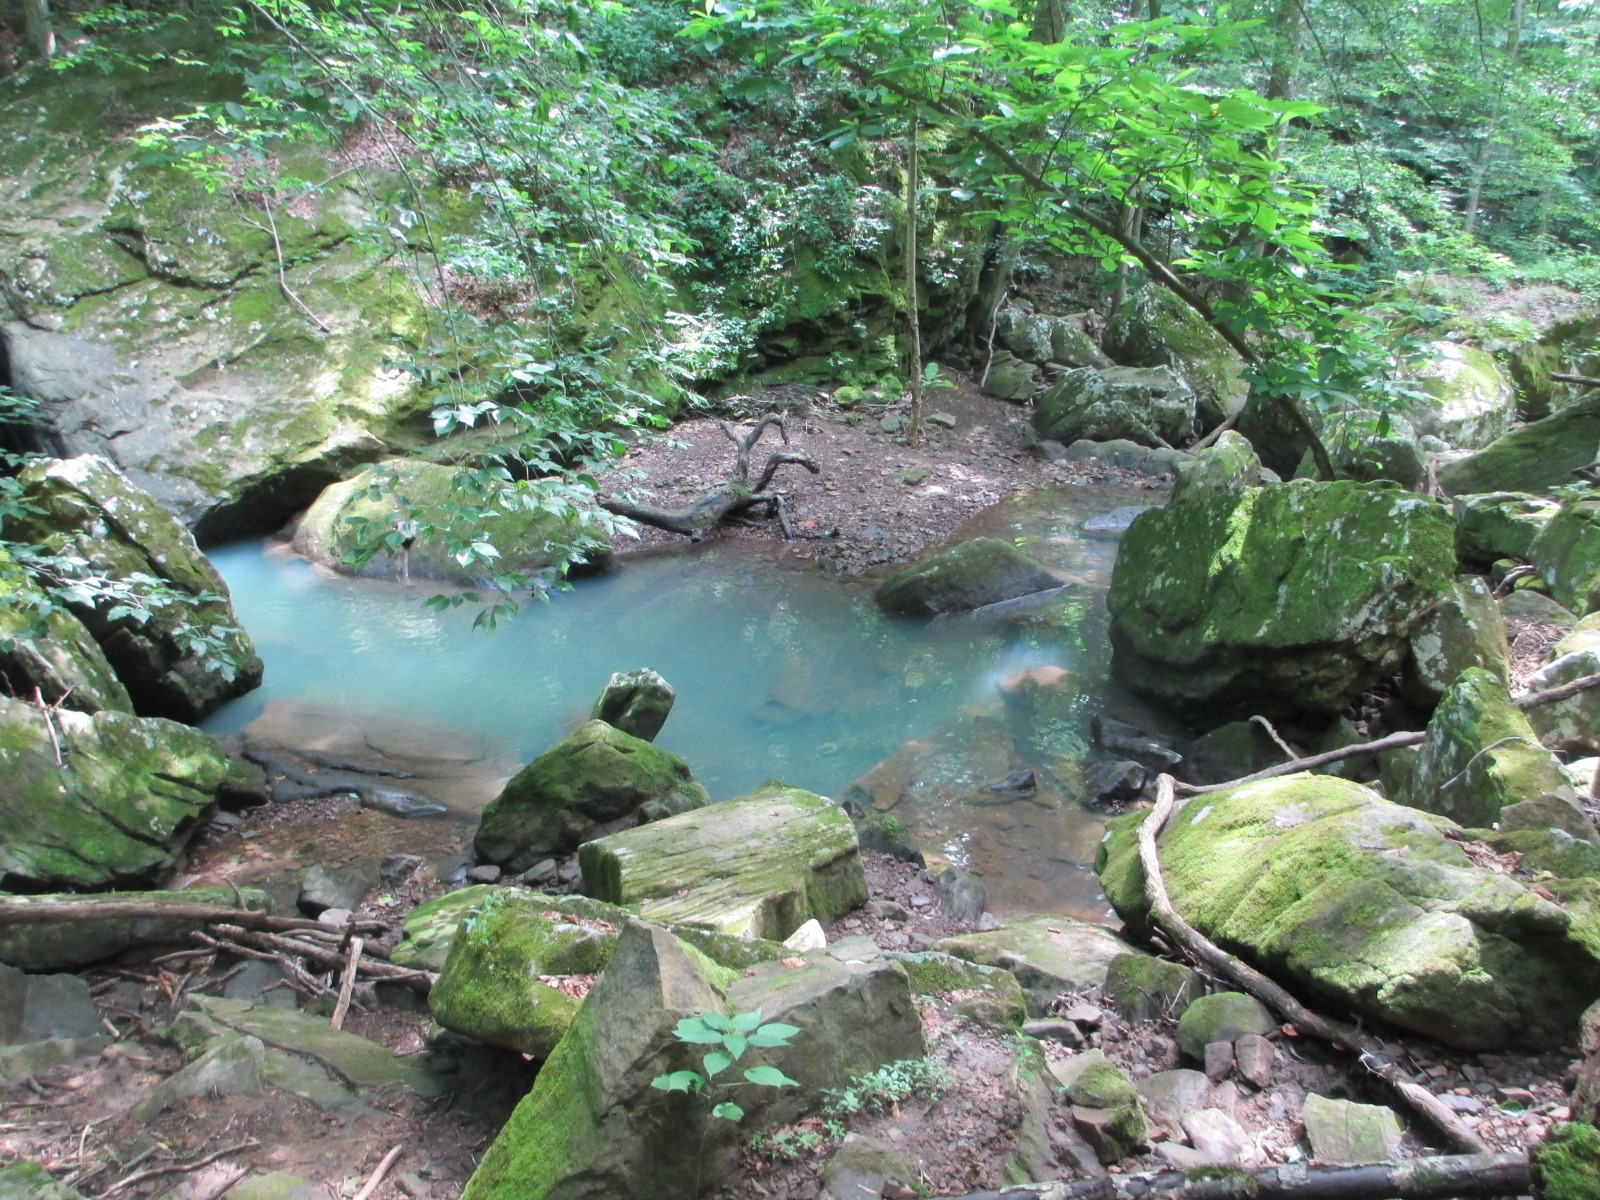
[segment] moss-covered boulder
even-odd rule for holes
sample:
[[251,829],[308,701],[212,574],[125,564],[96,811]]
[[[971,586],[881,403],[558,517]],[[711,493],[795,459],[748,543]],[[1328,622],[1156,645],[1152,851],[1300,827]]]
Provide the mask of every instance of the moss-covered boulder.
[[1557,1125],[1530,1150],[1530,1166],[1541,1200],[1600,1200],[1600,1130],[1593,1125],[1574,1122]]
[[7,523],[7,537],[39,543],[46,551],[83,561],[83,572],[105,576],[111,587],[83,588],[71,607],[99,644],[140,714],[196,723],[227,701],[259,685],[263,665],[233,612],[226,586],[185,527],[108,460],[87,455],[65,460],[45,460],[29,466],[20,476],[29,511]]
[[653,819],[703,807],[710,799],[682,759],[601,721],[591,720],[521,770],[484,810],[473,844],[479,860],[515,871],[525,870],[552,854],[569,852],[598,826],[626,819]]
[[132,701],[92,634],[70,610],[56,606],[0,548],[0,688],[21,699],[32,699],[36,690],[45,702],[92,713],[107,709],[132,713]]
[[106,710],[93,715],[62,708],[50,716],[30,704],[0,696],[0,889],[21,891],[88,890],[158,884],[176,868],[182,850],[200,822],[215,812],[217,793],[228,776],[228,759],[215,738],[174,722]]
[[1481,449],[1509,430],[1517,415],[1516,394],[1488,352],[1450,342],[1435,342],[1427,347],[1427,358],[1412,370],[1413,383],[1429,398],[1416,403],[1409,416],[1418,434],[1435,436],[1463,449]]
[[1221,435],[1214,444],[1197,453],[1192,459],[1178,466],[1171,499],[1176,500],[1188,491],[1209,488],[1234,488],[1256,486],[1262,482],[1262,465],[1253,448],[1243,436],[1229,429]]
[[[0,927],[0,962],[32,972],[69,970],[112,957],[134,946],[191,945],[191,933],[204,927],[203,923],[189,919],[161,916],[132,918],[104,918],[89,922],[78,920],[38,920]],[[42,907],[87,899],[206,904],[224,907],[241,907],[260,912],[275,912],[275,904],[267,894],[255,888],[216,887],[185,890],[101,893],[91,897],[74,894],[47,894],[8,898],[8,903]]]
[[1403,669],[1403,682],[1408,699],[1426,709],[1435,706],[1462,672],[1472,667],[1485,670],[1504,682],[1510,679],[1509,649],[1504,618],[1486,583],[1479,577],[1468,576],[1457,579],[1437,606],[1425,615],[1413,631]]
[[[1326,776],[1296,775],[1192,799],[1170,821],[1158,845],[1162,868],[1174,905],[1191,924],[1220,945],[1309,996],[1346,1012],[1470,1049],[1561,1045],[1571,1037],[1580,1014],[1600,988],[1600,960],[1578,935],[1573,916],[1511,877],[1477,866],[1451,835],[1457,828],[1446,819],[1385,801],[1359,784]],[[1096,864],[1108,900],[1137,933],[1150,929],[1136,834],[1145,813],[1112,820]]]
[[1066,1095],[1075,1125],[1103,1164],[1110,1165],[1135,1153],[1147,1134],[1147,1124],[1142,1101],[1136,1088],[1119,1069],[1109,1062],[1101,1061],[1087,1065],[1071,1083]]
[[[1557,702],[1538,706],[1527,711],[1527,719],[1545,746],[1575,758],[1600,754],[1600,689],[1591,689]],[[1545,691],[1600,672],[1600,614],[1591,614],[1555,646],[1551,660],[1527,681],[1531,691]]]
[[1006,305],[998,314],[995,326],[996,336],[1015,356],[1025,362],[1038,365],[1053,363],[1074,367],[1103,367],[1113,365],[1078,323],[1069,319],[1035,311],[1025,304]]
[[1600,496],[1567,501],[1533,541],[1528,554],[1551,596],[1580,617],[1600,609]]
[[[518,492],[503,505],[493,496],[486,503],[455,497],[454,503],[472,515],[418,538],[419,522],[452,504],[453,468],[418,460],[386,460],[324,490],[297,525],[292,544],[295,551],[344,573],[373,578],[415,578],[462,584],[480,583],[506,572],[532,576],[575,555],[575,561],[590,566],[608,566],[611,550],[602,532],[585,524],[578,514],[551,513],[533,505],[534,495]],[[463,566],[456,557],[463,547],[479,542],[489,542],[499,553],[492,563]],[[348,560],[363,544],[383,546],[362,565]],[[381,545],[386,535],[398,535],[399,546]]]
[[1107,997],[1126,1021],[1135,1022],[1172,1017],[1183,1013],[1201,992],[1202,984],[1199,975],[1187,966],[1141,953],[1125,953],[1114,957],[1108,966],[1104,987]]
[[0,1168],[0,1200],[81,1200],[80,1193],[56,1180],[43,1165],[25,1160],[17,1160]]
[[601,720],[643,740],[652,741],[663,726],[675,701],[675,691],[660,674],[647,668],[612,674],[591,710],[591,719]]
[[1452,524],[1444,508],[1426,499],[1376,485],[1301,482],[1242,489],[1204,489],[1137,518],[1123,538],[1108,595],[1115,673],[1127,686],[1214,726],[1238,715],[1333,717],[1365,689],[1395,671],[1419,622],[1449,591],[1455,565]]
[[1024,914],[1008,918],[995,929],[943,938],[932,949],[979,964],[1002,968],[1014,974],[1024,990],[1030,1016],[1043,1017],[1056,996],[1102,985],[1113,960],[1134,950],[1132,946],[1107,928],[1061,916]]
[[1194,437],[1196,395],[1176,372],[1168,368],[1120,368],[1081,368],[1066,373],[1039,396],[1032,419],[1039,437],[1067,444],[1083,438],[1098,441],[1125,439],[1147,447],[1183,445]]
[[1200,420],[1205,427],[1214,426],[1241,409],[1249,392],[1243,360],[1203,318],[1169,290],[1152,285],[1139,290],[1110,317],[1103,340],[1105,352],[1118,363],[1138,367],[1171,367],[1179,373],[1196,395]]
[[1185,1009],[1178,1021],[1177,1038],[1180,1049],[1193,1061],[1204,1062],[1206,1045],[1220,1042],[1232,1044],[1248,1034],[1263,1035],[1276,1029],[1278,1023],[1264,1006],[1252,996],[1238,992],[1222,992],[1199,997]]
[[1039,382],[1039,372],[1037,367],[1006,351],[1001,351],[993,355],[980,387],[982,394],[1000,399],[1021,402],[1027,402],[1037,389]]
[[401,940],[390,953],[390,961],[407,968],[440,971],[448,958],[451,945],[461,923],[495,888],[490,885],[475,885],[450,892],[419,905],[408,914],[403,923]]
[[1439,474],[1440,485],[1453,496],[1494,492],[1544,492],[1576,482],[1575,471],[1594,462],[1600,454],[1600,391],[1596,391],[1563,410],[1502,436],[1477,453],[1444,468]]
[[967,610],[1060,586],[1063,581],[1042,568],[1010,543],[992,537],[979,537],[958,543],[894,574],[875,591],[876,602],[888,612],[906,616],[927,617]]
[[976,963],[938,951],[888,951],[888,956],[900,965],[908,977],[913,995],[947,995],[958,992],[971,993],[957,1003],[955,1013],[984,1026],[1005,1029],[1019,1029],[1028,1018],[1024,994],[1016,977],[1008,970]]
[[721,932],[781,941],[811,917],[827,923],[865,902],[867,888],[853,824],[844,810],[832,801],[802,790],[771,784],[745,796],[585,843],[578,849],[585,891],[596,898],[631,908],[653,921],[700,926]]
[[1453,502],[1456,524],[1455,540],[1458,557],[1465,563],[1484,565],[1503,559],[1527,559],[1535,539],[1560,509],[1560,504],[1552,499],[1519,492],[1492,492],[1459,496]]

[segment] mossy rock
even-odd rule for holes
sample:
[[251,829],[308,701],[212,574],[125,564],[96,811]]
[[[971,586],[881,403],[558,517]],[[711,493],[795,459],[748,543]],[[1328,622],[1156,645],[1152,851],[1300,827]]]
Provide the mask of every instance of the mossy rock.
[[100,647],[83,623],[71,611],[55,607],[0,546],[0,680],[9,693],[21,699],[33,699],[35,688],[47,703],[59,703],[76,710],[91,714],[105,709],[133,713],[132,701]]
[[[455,469],[419,460],[387,460],[324,490],[298,524],[292,545],[296,551],[339,572],[373,578],[418,578],[465,585],[480,584],[508,572],[532,577],[575,554],[576,561],[594,568],[610,565],[610,545],[602,532],[586,524],[578,514],[555,514],[536,507],[509,507],[455,495]],[[350,560],[364,542],[374,545],[396,530],[405,535],[453,505],[472,509],[475,514],[415,540],[407,549],[380,548],[362,565]],[[462,565],[455,556],[463,546],[487,541],[499,552],[490,564]],[[535,496],[518,492],[517,499],[532,502]]]
[[1010,543],[989,537],[978,537],[958,543],[894,574],[875,591],[876,602],[887,611],[899,615],[925,618],[953,612],[964,611],[1061,586],[1062,580],[1049,573]]
[[1124,439],[1149,447],[1168,447],[1185,444],[1195,436],[1196,397],[1188,385],[1172,368],[1083,368],[1067,372],[1037,398],[1032,425],[1041,438],[1068,444],[1081,439],[1101,441]]
[[1222,992],[1199,997],[1186,1008],[1178,1021],[1177,1038],[1181,1050],[1194,1061],[1204,1062],[1206,1045],[1219,1042],[1232,1043],[1249,1034],[1264,1035],[1276,1029],[1278,1024],[1269,1010],[1253,997],[1239,992]]
[[0,1168],[0,1200],[82,1200],[79,1193],[56,1180],[41,1164],[19,1159]]
[[830,800],[799,789],[770,784],[747,795],[583,844],[579,850],[585,890],[594,897],[630,908],[653,921],[697,926],[729,934],[783,940],[809,918],[828,923],[866,901],[867,888],[853,825],[845,811]]
[[1171,499],[1175,500],[1192,489],[1219,488],[1223,489],[1256,486],[1262,482],[1262,465],[1253,448],[1243,436],[1232,430],[1227,430],[1212,445],[1196,453],[1192,459],[1178,466]]
[[1550,595],[1557,601],[1581,617],[1600,609],[1600,496],[1566,501],[1533,541],[1528,554]]
[[[1543,744],[1572,758],[1580,758],[1600,754],[1600,689],[1590,689],[1563,700],[1529,709],[1526,716]],[[1545,691],[1600,672],[1600,613],[1585,617],[1554,649],[1550,661],[1528,679],[1527,685],[1530,691]]]
[[1418,434],[1437,436],[1456,447],[1475,450],[1486,446],[1509,430],[1517,415],[1516,395],[1509,381],[1502,375],[1492,356],[1484,351],[1450,342],[1433,342],[1427,349],[1429,358],[1412,372],[1413,383],[1430,399],[1419,401],[1408,414]]
[[1417,623],[1449,592],[1455,568],[1452,521],[1440,505],[1387,487],[1348,483],[1291,482],[1244,489],[1203,489],[1137,518],[1122,540],[1108,597],[1116,677],[1137,692],[1184,711],[1206,726],[1249,715],[1333,717],[1361,692],[1397,669]]
[[1169,1018],[1182,1014],[1201,990],[1200,976],[1189,967],[1141,953],[1129,953],[1116,956],[1108,966],[1105,983],[1106,995],[1121,1016],[1130,1022]]
[[447,960],[451,944],[461,922],[494,888],[490,885],[476,885],[450,892],[419,905],[408,914],[402,925],[402,938],[391,953],[390,959],[397,965],[409,968],[439,971]]
[[1481,578],[1469,576],[1457,579],[1437,606],[1421,619],[1411,636],[1403,671],[1403,685],[1408,699],[1426,710],[1437,704],[1465,669],[1483,669],[1504,682],[1510,679],[1509,648],[1504,618],[1489,588]]
[[1147,1132],[1147,1123],[1141,1098],[1133,1085],[1121,1071],[1109,1062],[1094,1062],[1083,1069],[1067,1090],[1067,1099],[1071,1105],[1074,1122],[1102,1163],[1109,1165],[1132,1155],[1143,1142]]
[[1600,1200],[1600,1130],[1589,1124],[1565,1123],[1556,1126],[1530,1150],[1530,1166],[1541,1200]]
[[658,812],[677,814],[708,805],[709,797],[681,758],[601,721],[590,720],[516,774],[483,812],[473,845],[480,861],[497,864],[513,872],[525,870],[552,854],[568,852],[599,825]]
[[956,1005],[956,1013],[984,1027],[1019,1029],[1028,1017],[1025,997],[1017,978],[1008,970],[979,964],[937,951],[891,952],[887,955],[905,970],[913,995],[946,995],[958,992],[974,992]]
[[1105,352],[1118,363],[1139,367],[1169,366],[1180,373],[1198,398],[1198,413],[1203,427],[1210,428],[1238,412],[1250,392],[1242,358],[1207,321],[1168,289],[1150,285],[1137,291],[1109,319],[1103,340]]
[[1575,471],[1594,462],[1600,451],[1600,392],[1593,392],[1575,404],[1500,437],[1479,452],[1443,468],[1438,475],[1441,486],[1451,495],[1514,492],[1543,493],[1575,483]]
[[[1177,910],[1201,932],[1275,978],[1335,1008],[1468,1049],[1562,1045],[1600,985],[1600,960],[1580,936],[1573,915],[1510,877],[1476,866],[1450,834],[1457,828],[1449,820],[1385,801],[1364,786],[1331,777],[1301,774],[1193,798],[1170,821],[1159,844],[1163,873]],[[1151,928],[1135,835],[1144,813],[1112,820],[1096,864],[1107,897],[1135,934]]]
[[934,950],[983,965],[1002,968],[1014,974],[1024,990],[1030,1016],[1045,1016],[1049,1005],[1061,993],[1080,991],[1104,984],[1110,964],[1118,957],[1132,951],[1132,947],[1107,928],[1057,915],[1024,914],[1008,918],[995,929],[947,937],[933,944]]
[[1554,499],[1518,492],[1491,492],[1457,497],[1453,502],[1456,524],[1455,541],[1458,557],[1465,563],[1486,564],[1502,559],[1527,559],[1535,539],[1561,508]]

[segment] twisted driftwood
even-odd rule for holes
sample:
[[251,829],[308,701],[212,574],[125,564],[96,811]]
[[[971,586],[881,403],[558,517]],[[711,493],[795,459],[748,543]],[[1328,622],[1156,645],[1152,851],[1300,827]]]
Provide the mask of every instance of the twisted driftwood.
[[793,540],[794,533],[782,494],[767,490],[778,470],[785,465],[799,465],[813,474],[820,474],[821,468],[807,456],[783,451],[772,452],[755,484],[750,483],[750,456],[754,447],[769,427],[776,426],[784,443],[788,444],[786,416],[772,415],[764,417],[741,439],[726,422],[718,421],[718,426],[738,450],[732,477],[682,509],[664,509],[638,505],[624,500],[602,496],[597,502],[605,511],[700,541],[726,520],[759,505],[778,515],[786,540]]

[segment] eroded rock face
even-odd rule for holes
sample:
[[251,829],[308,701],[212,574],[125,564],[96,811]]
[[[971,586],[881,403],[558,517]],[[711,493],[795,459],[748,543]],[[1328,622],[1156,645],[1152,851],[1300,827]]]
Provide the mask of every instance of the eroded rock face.
[[1197,397],[1182,377],[1170,368],[1122,368],[1085,368],[1068,372],[1039,396],[1032,421],[1040,437],[1067,444],[1080,439],[1105,440],[1126,439],[1147,447],[1183,445],[1193,438]]
[[1414,627],[1449,589],[1455,565],[1451,519],[1441,506],[1398,490],[1347,483],[1296,482],[1241,489],[1204,489],[1138,518],[1123,539],[1108,597],[1116,674],[1128,687],[1185,711],[1203,724],[1219,724],[1234,716],[1334,716],[1365,689],[1397,668]]
[[[9,523],[8,535],[37,543],[47,551],[82,561],[83,571],[104,576],[127,591],[127,597],[102,589],[86,594],[71,607],[101,647],[139,714],[194,723],[260,683],[263,669],[247,634],[238,624],[224,583],[186,528],[107,460],[87,455],[65,460],[46,460],[29,466],[21,475],[27,502],[35,509]],[[151,615],[143,622],[120,611],[130,602],[145,607]]]
[[1414,372],[1415,383],[1432,399],[1416,406],[1410,416],[1417,433],[1436,436],[1457,447],[1474,450],[1486,446],[1509,430],[1517,415],[1516,392],[1487,352],[1449,342],[1434,342],[1428,347],[1429,359]]
[[1062,580],[1043,569],[1009,543],[991,537],[979,537],[957,544],[894,574],[877,589],[876,600],[887,611],[905,616],[930,617],[947,613],[964,611],[1061,586]]
[[[1478,867],[1447,833],[1456,827],[1449,820],[1385,801],[1362,785],[1326,776],[1298,775],[1195,798],[1173,817],[1159,845],[1163,872],[1176,909],[1206,936],[1272,975],[1350,1012],[1468,1049],[1560,1045],[1570,1039],[1600,980],[1600,963],[1579,937],[1574,916],[1509,876]],[[1148,928],[1148,909],[1135,837],[1143,813],[1113,820],[1096,865],[1108,899],[1135,931]]]

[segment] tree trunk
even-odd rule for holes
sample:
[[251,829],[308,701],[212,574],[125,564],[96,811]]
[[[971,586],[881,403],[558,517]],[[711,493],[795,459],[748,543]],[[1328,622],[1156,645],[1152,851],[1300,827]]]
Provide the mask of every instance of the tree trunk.
[[1280,0],[1273,22],[1275,41],[1273,58],[1265,91],[1265,98],[1273,100],[1286,101],[1293,99],[1295,78],[1301,57],[1305,31],[1304,13],[1299,0]]
[[919,121],[917,112],[913,110],[910,122],[907,162],[905,238],[906,281],[905,286],[908,329],[908,381],[911,403],[906,433],[907,445],[914,447],[921,443],[923,431],[922,349],[921,342],[918,283],[920,183]]
[[49,0],[23,0],[24,27],[27,38],[33,43],[38,54],[43,60],[48,61],[54,57],[56,45],[55,35],[49,11]]

